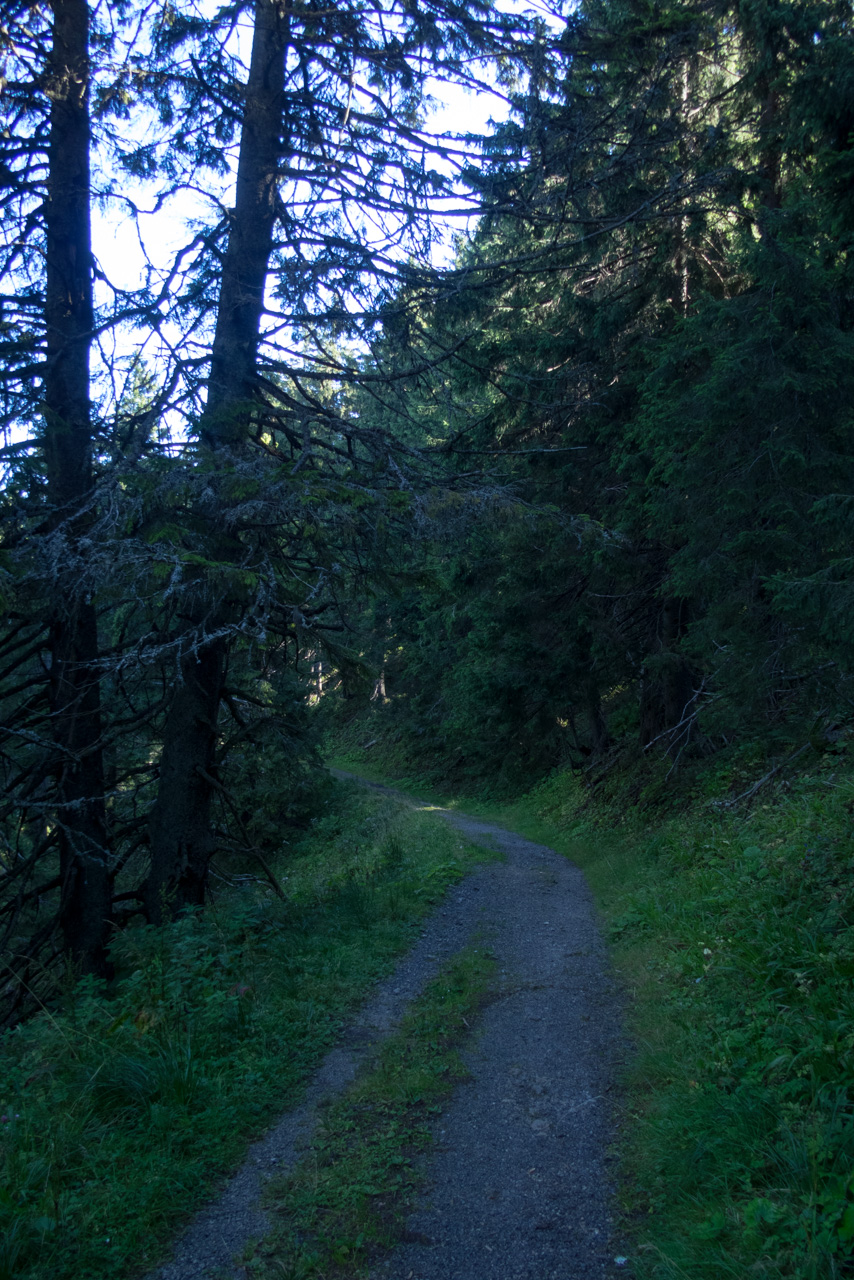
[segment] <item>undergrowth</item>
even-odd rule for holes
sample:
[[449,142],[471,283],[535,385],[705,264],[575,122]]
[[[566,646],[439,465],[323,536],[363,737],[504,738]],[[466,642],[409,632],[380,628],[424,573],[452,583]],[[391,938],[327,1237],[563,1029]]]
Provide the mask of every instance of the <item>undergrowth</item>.
[[378,1252],[398,1241],[419,1175],[413,1159],[430,1144],[430,1122],[452,1090],[468,1073],[456,1049],[467,1037],[496,966],[493,957],[482,949],[468,948],[452,959],[412,1005],[396,1033],[381,1045],[378,1053],[343,1097],[327,1105],[308,1153],[291,1176],[271,1185],[267,1196],[278,1223],[250,1269],[252,1274],[276,1280],[343,1279],[363,1276]]
[[274,868],[288,900],[282,901],[257,882],[221,892],[209,908],[162,929],[131,927],[114,940],[117,979],[109,988],[88,980],[69,987],[64,1001],[5,1035],[0,1046],[0,1280],[113,1280],[142,1273],[160,1256],[169,1234],[206,1196],[273,1116],[298,1101],[304,1082],[338,1032],[347,1013],[411,941],[418,922],[451,883],[484,856],[444,825],[396,802],[345,786],[304,839]]
[[[575,774],[558,773],[514,803],[449,800],[568,853],[586,872],[610,933],[613,957],[627,989],[628,1029],[636,1047],[625,1080],[625,1123],[622,1127],[624,1223],[636,1241],[631,1263],[638,1280],[834,1280],[854,1276],[854,809],[854,780],[843,759],[813,754],[809,770],[784,780],[777,777],[757,793],[752,805],[727,805],[725,797],[742,793],[751,769],[745,758],[694,775],[669,812],[658,805],[658,783],[648,770],[644,785],[654,787],[656,803],[644,809],[624,805],[628,781],[613,786],[611,795],[592,799]],[[349,766],[365,773],[365,764],[351,754]]]

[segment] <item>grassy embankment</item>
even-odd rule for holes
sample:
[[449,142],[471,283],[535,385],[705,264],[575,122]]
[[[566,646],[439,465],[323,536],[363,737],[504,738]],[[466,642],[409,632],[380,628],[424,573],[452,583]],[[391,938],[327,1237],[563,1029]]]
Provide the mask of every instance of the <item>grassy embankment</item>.
[[[459,797],[447,802],[502,823],[564,852],[585,869],[608,928],[615,962],[629,993],[629,1031],[637,1048],[626,1078],[622,1192],[627,1223],[635,1242],[631,1269],[642,1280],[829,1280],[854,1275],[854,844],[851,827],[854,781],[844,759],[813,754],[798,777],[772,779],[749,803],[730,805],[715,798],[740,795],[763,770],[756,760],[699,768],[668,810],[660,777],[648,768],[640,805],[626,803],[627,782],[609,779],[593,800],[573,774],[558,774],[515,802],[492,803]],[[356,750],[334,762],[365,776],[396,775],[380,757]],[[397,784],[424,796],[431,793],[398,762]]]
[[[259,882],[223,889],[208,910],[165,929],[131,928],[115,940],[116,979],[108,991],[92,983],[72,985],[56,1005],[4,1037],[0,1046],[0,1280],[125,1280],[143,1272],[160,1257],[171,1232],[206,1196],[273,1117],[299,1100],[304,1083],[352,1009],[412,940],[426,911],[474,862],[488,857],[434,818],[358,789],[339,786],[322,819],[275,864],[287,901]],[[436,1066],[437,1079],[451,1072],[450,1059]],[[384,1167],[389,1183],[399,1171],[388,1158]]]

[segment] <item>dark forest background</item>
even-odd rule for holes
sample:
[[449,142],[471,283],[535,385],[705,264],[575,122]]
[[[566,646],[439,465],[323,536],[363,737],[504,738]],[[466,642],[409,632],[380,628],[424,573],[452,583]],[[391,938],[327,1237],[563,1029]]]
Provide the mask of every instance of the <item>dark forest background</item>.
[[[410,581],[379,592],[373,612],[374,657],[403,740],[447,782],[483,784],[511,793],[568,759],[592,776],[619,756],[663,759],[672,778],[690,759],[759,746],[758,760],[811,744],[829,748],[847,722],[850,691],[851,564],[849,411],[851,370],[851,69],[847,19],[803,5],[735,8],[582,7],[568,30],[558,76],[508,128],[532,154],[524,170],[490,176],[490,193],[500,204],[461,252],[459,290],[432,305],[419,330],[386,328],[385,351],[395,368],[411,368],[400,389],[414,431],[456,461],[458,479],[496,485],[488,497],[437,505],[451,536],[413,540],[407,560]],[[418,374],[410,351],[449,352],[456,357],[428,377]]]
[[[4,5],[3,401],[8,429],[2,503],[2,906],[6,1016],[13,1019],[63,954],[81,971],[109,974],[109,936],[139,914],[154,924],[202,901],[215,854],[264,861],[287,824],[307,821],[319,775],[316,743],[332,718],[368,740],[370,718],[435,781],[512,793],[568,761],[590,779],[641,759],[674,784],[689,763],[739,751],[761,772],[797,749],[836,750],[851,719],[852,571],[852,113],[854,74],[849,8],[842,3],[584,3],[557,22],[450,4],[283,8],[269,0],[210,13],[59,0],[50,8]],[[159,202],[237,171],[235,199],[133,293],[111,286],[90,246],[94,202],[140,216],[122,182],[145,181]],[[423,102],[428,75],[462,86],[489,83],[510,112],[488,137],[431,133]],[[453,205],[469,217],[448,266],[431,266],[431,247]],[[243,67],[231,41],[237,20],[253,25],[251,53]]]

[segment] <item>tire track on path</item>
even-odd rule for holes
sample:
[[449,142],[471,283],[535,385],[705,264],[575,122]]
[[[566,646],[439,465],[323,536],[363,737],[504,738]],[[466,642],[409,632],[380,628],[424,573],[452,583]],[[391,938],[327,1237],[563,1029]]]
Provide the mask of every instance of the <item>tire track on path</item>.
[[[372,1045],[395,1028],[406,1008],[438,970],[476,934],[500,961],[498,987],[464,1056],[471,1073],[437,1124],[434,1147],[423,1163],[428,1188],[408,1222],[404,1241],[375,1267],[370,1280],[590,1280],[626,1274],[614,1261],[608,1146],[613,1138],[612,1075],[622,1051],[619,1000],[583,873],[558,854],[502,828],[450,810],[436,810],[470,840],[500,848],[507,861],[482,865],[452,889],[424,926],[421,939],[378,988],[313,1078],[302,1106],[289,1113],[254,1147],[219,1199],[197,1216],[177,1243],[172,1260],[151,1274],[147,1280],[210,1280],[246,1274],[233,1260],[249,1242],[264,1237],[270,1224],[260,1204],[264,1180],[293,1166],[310,1141],[318,1105],[346,1089]],[[380,784],[363,784],[419,807],[429,807]],[[365,782],[335,769],[336,776]]]

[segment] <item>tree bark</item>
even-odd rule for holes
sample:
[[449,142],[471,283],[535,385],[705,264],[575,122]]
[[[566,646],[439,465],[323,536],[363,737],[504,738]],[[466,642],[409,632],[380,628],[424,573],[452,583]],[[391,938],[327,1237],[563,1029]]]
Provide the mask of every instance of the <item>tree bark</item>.
[[208,779],[214,776],[217,737],[216,724],[223,679],[223,645],[214,642],[201,649],[196,658],[187,659],[169,711],[160,766],[158,797],[151,816],[151,870],[143,892],[148,919],[158,923],[188,906],[202,906],[205,896],[208,868],[216,844],[211,825],[211,786]]
[[[53,41],[48,80],[50,107],[49,173],[46,206],[46,367],[44,379],[45,456],[54,531],[65,535],[72,563],[90,519],[86,509],[93,488],[89,364],[93,312],[90,227],[88,6],[85,0],[53,0]],[[82,971],[100,973],[107,971],[106,943],[111,903],[110,860],[104,794],[98,636],[95,608],[70,565],[60,570],[50,629],[51,672],[50,687],[53,733],[56,745],[61,896],[60,917],[66,951]]]
[[[288,16],[277,0],[256,0],[252,51],[242,124],[235,197],[221,282],[206,406],[199,429],[206,465],[217,466],[217,454],[225,447],[238,448],[248,433],[256,384],[257,353],[276,214],[279,162],[282,150],[284,64],[288,35]],[[215,845],[211,816],[217,735],[217,718],[228,646],[223,638],[205,642],[203,637],[189,644],[165,726],[158,793],[151,817],[151,872],[144,891],[149,918],[156,922],[204,899],[208,867]],[[216,584],[211,582],[206,620],[200,610],[190,621],[190,637],[205,623],[215,630],[228,619],[215,607]]]
[[606,719],[603,712],[598,684],[591,680],[587,686],[586,706],[590,730],[592,757],[596,759],[606,754],[611,746],[611,738]]

